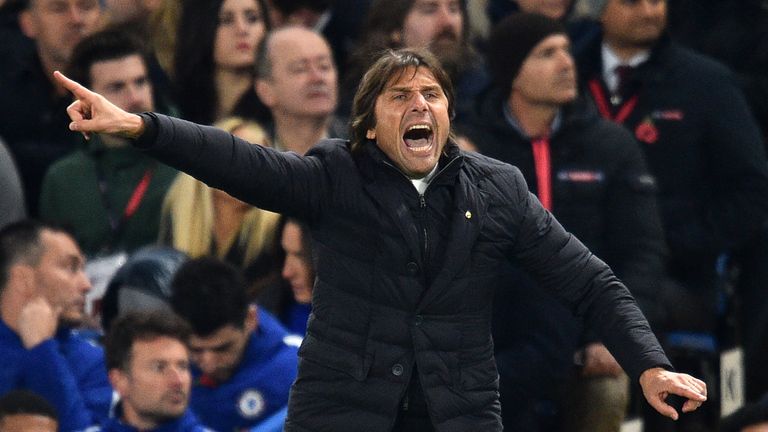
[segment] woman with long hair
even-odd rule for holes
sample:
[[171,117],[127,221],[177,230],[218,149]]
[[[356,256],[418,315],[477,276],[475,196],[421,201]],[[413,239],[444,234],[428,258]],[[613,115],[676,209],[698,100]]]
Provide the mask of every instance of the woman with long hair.
[[[162,210],[160,226],[160,243],[184,252],[193,258],[204,256],[216,256],[245,270],[246,276],[258,292],[258,286],[279,280],[282,263],[282,253],[279,246],[279,235],[280,215],[251,206],[218,189],[212,188],[186,174],[180,173],[166,195]],[[250,142],[267,143],[266,133],[258,124],[235,117],[216,122],[215,126]]]
[[183,2],[174,59],[174,81],[176,89],[176,96],[183,118],[199,123],[210,124],[222,118],[233,115],[249,118],[258,118],[260,104],[254,90],[254,72],[257,46],[270,28],[265,0],[191,0]]

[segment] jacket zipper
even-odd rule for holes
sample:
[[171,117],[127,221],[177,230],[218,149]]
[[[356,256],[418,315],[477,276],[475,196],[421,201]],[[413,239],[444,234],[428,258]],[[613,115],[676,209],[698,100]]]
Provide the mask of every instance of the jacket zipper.
[[[419,194],[419,205],[422,212],[426,212],[426,200],[425,196],[434,180],[436,179],[453,164],[459,159],[459,157],[455,157],[448,162],[445,166],[436,173],[428,183],[426,188],[423,194]],[[425,260],[427,260],[427,253],[429,244],[428,235],[426,224],[424,224],[422,228],[424,237],[423,248],[423,255]],[[399,169],[387,161],[381,161],[384,165],[388,166],[396,171],[410,182],[412,180]]]

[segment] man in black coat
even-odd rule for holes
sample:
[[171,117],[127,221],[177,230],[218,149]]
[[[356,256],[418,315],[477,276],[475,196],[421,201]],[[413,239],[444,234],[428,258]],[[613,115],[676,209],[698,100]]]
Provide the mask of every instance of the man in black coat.
[[135,145],[150,149],[155,156],[250,203],[308,222],[316,251],[316,273],[312,312],[300,354],[299,374],[291,392],[286,428],[289,432],[320,431],[502,431],[498,395],[498,380],[490,331],[492,293],[514,261],[531,272],[538,281],[601,332],[602,339],[632,378],[639,380],[651,404],[675,419],[679,414],[663,401],[669,393],[689,398],[682,411],[694,411],[707,397],[704,382],[687,375],[675,373],[631,296],[606,265],[568,234],[528,191],[519,169],[481,156],[462,152],[450,138],[453,93],[450,81],[435,58],[424,50],[402,50],[385,53],[369,70],[360,85],[353,104],[352,141],[323,140],[304,157],[250,145],[221,131],[155,114],[132,115],[119,110],[97,94],[57,73],[56,77],[79,98],[68,108],[73,130],[87,134],[95,132],[115,133],[136,139]]
[[766,275],[764,262],[768,249],[766,224],[768,219],[768,164],[760,131],[732,72],[722,65],[674,42],[666,32],[667,0],[607,0],[600,13],[602,31],[576,55],[580,78],[603,116],[625,126],[640,142],[650,169],[658,181],[660,211],[670,253],[669,274],[675,279],[661,293],[661,301],[677,305],[683,304],[665,325],[672,329],[713,331],[716,327],[717,285],[716,261],[722,254],[731,254],[742,267],[738,296],[744,310],[741,326],[745,357],[745,369],[748,395],[755,399],[765,390],[768,380],[764,365],[768,359],[768,321],[764,318],[768,309],[765,293]]
[[[656,203],[654,178],[649,174],[638,144],[622,127],[601,118],[577,99],[575,63],[569,51],[570,43],[564,25],[542,15],[520,12],[503,19],[495,28],[488,43],[488,62],[496,86],[481,99],[468,125],[459,127],[483,154],[514,165],[521,170],[531,190],[564,226],[610,266],[625,283],[652,325],[660,314],[655,299],[663,271],[663,233]],[[500,384],[503,417],[506,424],[516,423],[518,432],[557,430],[598,432],[619,430],[630,395],[626,376],[602,343],[565,308],[537,286],[524,272],[518,270],[496,294],[493,333]]]

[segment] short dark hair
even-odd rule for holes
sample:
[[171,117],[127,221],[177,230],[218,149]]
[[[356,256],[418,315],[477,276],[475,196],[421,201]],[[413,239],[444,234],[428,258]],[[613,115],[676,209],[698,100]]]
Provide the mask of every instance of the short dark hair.
[[353,100],[351,115],[351,126],[352,149],[355,150],[367,140],[366,132],[375,126],[375,105],[377,99],[391,79],[401,76],[408,68],[425,68],[431,72],[441,87],[448,100],[448,111],[451,119],[455,115],[455,97],[450,78],[440,64],[439,60],[426,49],[401,49],[385,51],[363,76]]
[[132,33],[116,28],[109,28],[90,35],[82,39],[74,48],[68,68],[68,73],[70,77],[87,87],[91,87],[92,81],[90,72],[93,64],[98,62],[121,59],[133,55],[139,55],[148,70],[150,62],[148,52],[140,39]]
[[188,321],[192,328],[194,334],[200,336],[208,336],[226,326],[231,325],[237,328],[243,328],[249,307],[247,296],[247,284],[240,270],[231,265],[213,257],[203,257],[188,261],[179,268],[172,281],[171,305],[175,312]]
[[191,331],[188,324],[175,314],[164,311],[154,311],[152,312],[131,312],[114,320],[105,340],[105,349],[106,363],[108,370],[115,369],[127,370],[130,363],[133,346],[136,341],[151,341],[161,337],[167,337],[177,340],[188,347]]
[[9,273],[11,266],[20,263],[34,266],[38,264],[44,252],[41,240],[41,233],[46,230],[53,232],[61,232],[71,235],[67,230],[60,226],[50,223],[44,223],[36,220],[28,219],[7,225],[0,230],[0,294],[9,280]]
[[20,389],[16,389],[8,392],[0,398],[0,422],[8,416],[23,414],[44,416],[52,419],[58,422],[58,416],[56,410],[48,401],[38,394],[28,390]]

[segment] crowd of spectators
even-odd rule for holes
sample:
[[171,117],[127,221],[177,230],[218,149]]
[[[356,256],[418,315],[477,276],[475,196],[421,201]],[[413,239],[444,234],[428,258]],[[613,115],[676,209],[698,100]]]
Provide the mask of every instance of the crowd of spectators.
[[[715,397],[703,409],[674,423],[652,413],[638,401],[637,389],[591,329],[547,294],[522,270],[509,274],[507,287],[496,294],[493,327],[504,427],[521,432],[617,431],[628,417],[643,418],[646,431],[768,431],[768,233],[768,5],[758,0],[38,0],[0,0],[0,265],[0,432],[29,421],[45,431],[123,430],[279,430],[298,363],[298,347],[312,317],[314,262],[312,227],[300,220],[263,210],[152,159],[123,139],[107,136],[84,137],[69,130],[66,109],[72,98],[52,77],[58,69],[128,112],[156,111],[223,130],[255,144],[303,155],[321,138],[350,138],[349,113],[361,77],[384,49],[427,48],[439,59],[457,90],[453,138],[466,152],[478,152],[518,167],[541,204],[624,280],[665,348],[678,349],[670,334],[709,338],[711,350],[684,349],[679,367],[719,389],[718,353],[737,346],[743,351],[744,407],[723,419]],[[89,263],[112,263],[105,284],[97,283]]]

